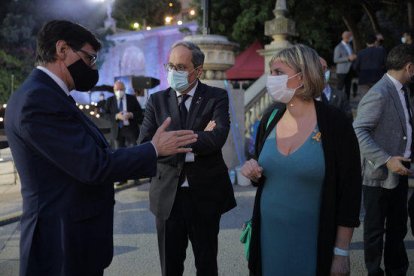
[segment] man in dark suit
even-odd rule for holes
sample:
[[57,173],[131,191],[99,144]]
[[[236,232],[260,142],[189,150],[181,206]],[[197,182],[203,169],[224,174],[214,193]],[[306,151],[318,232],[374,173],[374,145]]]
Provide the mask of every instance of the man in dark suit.
[[139,135],[139,126],[142,122],[143,116],[142,111],[135,96],[131,95],[125,93],[125,87],[124,83],[120,81],[116,81],[114,85],[114,90],[115,96],[110,97],[107,99],[105,108],[108,120],[111,122],[111,137],[114,142],[114,146],[116,149],[136,145],[137,139]]
[[320,61],[322,66],[323,71],[325,75],[325,87],[322,94],[321,95],[321,99],[323,102],[328,104],[334,106],[344,112],[344,113],[351,122],[353,121],[353,117],[352,110],[350,106],[349,102],[345,94],[342,90],[338,90],[333,88],[329,85],[330,74],[330,70],[328,68],[326,60],[320,57]]
[[189,154],[181,154],[158,159],[157,174],[151,180],[150,193],[150,209],[156,217],[156,223],[162,275],[166,276],[183,274],[188,239],[191,241],[198,275],[214,276],[218,274],[217,259],[219,226],[221,215],[236,206],[235,200],[227,168],[223,159],[221,150],[226,140],[230,128],[229,111],[229,100],[225,90],[205,85],[198,80],[203,70],[204,55],[196,44],[182,40],[172,46],[168,64],[166,66],[170,88],[151,95],[146,107],[144,120],[141,129],[139,141],[144,142],[151,140],[157,128],[165,118],[171,116],[172,120],[170,130],[188,129],[193,130],[198,136],[198,141],[190,146],[194,151]]
[[73,89],[80,91],[87,91],[95,85],[99,77],[95,62],[101,45],[92,33],[83,27],[68,21],[55,20],[44,25],[38,34],[36,62],[38,66],[9,100],[5,118],[5,127],[12,154],[21,180],[23,203],[23,212],[21,220],[20,261],[20,275],[50,276],[59,275],[103,275],[103,270],[111,263],[113,252],[113,215],[114,195],[113,182],[125,177],[155,176],[157,155],[161,156],[189,151],[178,147],[195,142],[196,135],[189,132],[166,132],[170,118],[158,129],[151,142],[131,148],[112,151],[98,128],[77,108],[69,93]]
[[384,256],[385,275],[405,275],[409,265],[404,241],[407,231],[407,207],[408,175],[412,175],[410,168],[410,161],[413,151],[413,138],[412,109],[409,102],[406,87],[414,75],[414,50],[412,46],[403,44],[395,47],[389,52],[386,63],[387,72],[367,93],[359,103],[357,116],[354,122],[355,132],[358,138],[362,157],[363,179],[363,203],[366,211],[364,219],[364,242],[365,264],[369,275],[384,275],[381,265],[383,254]]
[[372,35],[368,35],[366,43],[367,47],[359,52],[358,51],[357,58],[354,62],[353,66],[354,70],[358,73],[358,93],[362,98],[370,88],[378,81],[379,81],[386,71],[385,67],[386,57],[387,56],[386,51],[383,47],[377,47],[375,43],[377,40],[376,36]]

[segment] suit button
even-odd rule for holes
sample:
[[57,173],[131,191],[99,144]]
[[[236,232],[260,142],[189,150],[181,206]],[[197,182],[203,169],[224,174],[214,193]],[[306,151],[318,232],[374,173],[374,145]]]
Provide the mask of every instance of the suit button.
[[403,140],[407,140],[407,137],[405,136],[404,135]]

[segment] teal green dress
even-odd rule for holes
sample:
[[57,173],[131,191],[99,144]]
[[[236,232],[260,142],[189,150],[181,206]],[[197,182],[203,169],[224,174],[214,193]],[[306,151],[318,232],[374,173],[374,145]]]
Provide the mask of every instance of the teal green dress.
[[262,193],[260,205],[261,215],[261,248],[262,276],[307,275],[316,275],[317,245],[319,218],[321,198],[321,193],[325,172],[325,164],[321,140],[316,138],[316,134],[320,131],[316,128],[302,145],[297,150],[286,156],[279,152],[274,129],[266,140],[259,159],[259,164],[263,167],[266,178]]

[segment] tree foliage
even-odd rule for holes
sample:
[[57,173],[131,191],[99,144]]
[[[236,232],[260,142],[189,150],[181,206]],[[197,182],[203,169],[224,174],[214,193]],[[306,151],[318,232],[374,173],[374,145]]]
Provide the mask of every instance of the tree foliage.
[[[131,24],[138,22],[141,26],[145,25],[154,26],[160,26],[165,24],[164,20],[166,16],[171,16],[175,15],[179,13],[181,9],[181,3],[177,0],[159,0],[155,1],[141,0],[116,0],[114,4],[113,11],[113,16],[117,21],[117,26],[121,28],[127,29],[131,29]],[[169,3],[172,3],[172,7],[170,7]]]
[[[0,103],[4,103],[7,101],[12,90],[22,81],[24,76],[20,73],[22,65],[23,65],[21,61],[2,50],[0,50]],[[13,84],[14,87],[12,87],[12,82]]]
[[64,19],[74,21],[94,30],[103,25],[103,19],[105,15],[105,6],[91,1],[77,0],[70,1],[58,0],[2,0],[2,4],[0,10],[0,94],[0,103],[5,102],[13,90],[19,87],[21,83],[27,76],[33,68],[34,64],[36,41],[36,35],[38,31],[45,22],[54,19]]
[[[359,50],[365,47],[365,39],[368,34],[382,33],[385,38],[385,45],[388,49],[398,43],[402,32],[408,25],[407,3],[413,0],[400,1],[396,0],[381,1],[375,0],[286,0],[290,18],[295,21],[298,36],[290,38],[293,42],[306,44],[314,48],[327,59],[331,60],[333,50],[335,46],[341,39],[342,32],[346,30],[352,31],[354,35],[354,47]],[[222,34],[239,43],[242,50],[256,40],[260,41],[264,44],[268,44],[272,38],[264,36],[264,28],[265,22],[274,18],[275,0],[245,0],[235,1],[231,0],[225,1],[211,0],[211,29],[213,34]],[[193,5],[200,9],[200,0],[193,0]],[[202,23],[201,16],[198,23]]]

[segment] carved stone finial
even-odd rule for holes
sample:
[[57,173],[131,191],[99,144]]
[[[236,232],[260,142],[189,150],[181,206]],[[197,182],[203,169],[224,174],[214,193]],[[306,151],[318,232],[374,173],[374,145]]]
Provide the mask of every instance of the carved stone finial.
[[295,22],[287,17],[288,12],[285,0],[277,0],[276,3],[274,12],[275,18],[272,20],[265,22],[265,35],[274,37],[278,35],[282,35],[286,37],[288,36],[292,36],[296,35],[295,28]]
[[286,1],[284,0],[278,0],[280,1],[276,1],[275,10],[274,8],[273,12],[276,18],[279,18],[281,16],[287,16],[288,10],[287,11]]
[[282,49],[290,46],[289,37],[297,35],[295,28],[295,22],[288,17],[288,11],[287,7],[286,0],[276,0],[275,7],[273,11],[275,18],[271,20],[265,22],[265,35],[273,38],[273,40],[270,44],[266,45],[264,50],[259,53],[265,57],[265,69],[268,73],[268,63],[272,57],[277,52]]

